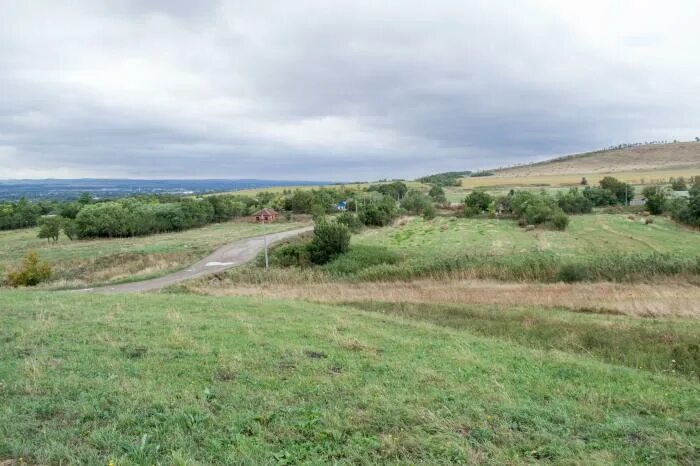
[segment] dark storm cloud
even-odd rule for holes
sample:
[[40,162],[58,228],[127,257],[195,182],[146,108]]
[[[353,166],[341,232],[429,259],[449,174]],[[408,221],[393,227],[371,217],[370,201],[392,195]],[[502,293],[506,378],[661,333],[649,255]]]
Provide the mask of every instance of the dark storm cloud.
[[579,5],[544,0],[516,6],[511,2],[320,2],[150,1],[116,0],[109,2],[4,1],[0,27],[0,177],[79,176],[194,177],[254,177],[352,179],[414,176],[434,171],[476,169],[517,163],[540,156],[590,149],[621,142],[668,138],[688,139],[700,132],[700,64],[691,58],[699,42],[692,19],[699,7],[693,2],[629,3],[586,2]]

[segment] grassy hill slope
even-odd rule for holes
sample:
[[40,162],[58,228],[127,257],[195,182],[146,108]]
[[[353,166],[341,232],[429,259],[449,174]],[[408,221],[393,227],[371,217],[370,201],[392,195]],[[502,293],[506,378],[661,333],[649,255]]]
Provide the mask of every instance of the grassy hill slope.
[[[630,360],[628,365],[609,364],[595,352],[576,351],[573,345],[548,346],[539,339],[516,339],[464,328],[463,321],[451,317],[422,321],[423,313],[379,312],[304,303],[178,295],[109,296],[8,291],[1,294],[0,341],[0,461],[22,457],[25,464],[213,464],[371,464],[378,463],[425,464],[459,463],[518,464],[547,461],[562,464],[697,464],[698,382],[692,377],[651,373]],[[635,321],[618,318],[616,339],[592,328],[581,333],[581,346],[603,345],[638,331]],[[578,326],[579,316],[558,315],[564,324],[542,327],[580,337],[566,326]],[[667,327],[668,337],[697,331],[697,326]],[[536,326],[537,309],[515,326]]]
[[600,173],[612,173],[630,171],[664,170],[686,168],[700,169],[700,142],[680,142],[666,144],[644,145],[635,147],[578,154],[547,161],[535,163],[523,166],[503,169],[495,171],[496,176],[532,176]]

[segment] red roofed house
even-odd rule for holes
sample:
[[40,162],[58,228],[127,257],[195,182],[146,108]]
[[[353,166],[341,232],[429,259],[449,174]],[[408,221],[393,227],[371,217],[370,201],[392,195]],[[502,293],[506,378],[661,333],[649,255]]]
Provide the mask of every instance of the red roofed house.
[[255,214],[254,213],[255,218],[258,223],[269,223],[275,221],[278,215],[276,211],[270,208],[265,208]]

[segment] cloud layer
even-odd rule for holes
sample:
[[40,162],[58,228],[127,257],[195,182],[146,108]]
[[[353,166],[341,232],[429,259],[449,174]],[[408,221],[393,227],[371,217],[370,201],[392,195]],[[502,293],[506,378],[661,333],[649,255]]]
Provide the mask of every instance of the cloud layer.
[[656,139],[689,139],[700,134],[700,39],[694,18],[700,17],[700,6],[696,1],[562,2],[545,0],[533,2],[351,1],[258,2],[161,0],[67,1],[5,0],[0,9],[0,178],[39,177],[241,178],[246,177],[353,180],[416,176],[430,172],[491,167],[623,142]]

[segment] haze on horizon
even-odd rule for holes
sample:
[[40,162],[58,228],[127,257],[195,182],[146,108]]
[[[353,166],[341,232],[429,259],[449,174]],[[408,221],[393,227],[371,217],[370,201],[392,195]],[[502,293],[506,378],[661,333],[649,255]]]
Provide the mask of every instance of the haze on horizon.
[[487,168],[623,143],[659,139],[689,140],[700,135],[700,35],[697,30],[700,3],[693,1],[564,2],[544,0],[515,4],[511,2],[396,1],[272,2],[157,0],[69,1],[5,0],[0,7],[0,178],[261,178],[347,180],[412,177],[433,172]]

